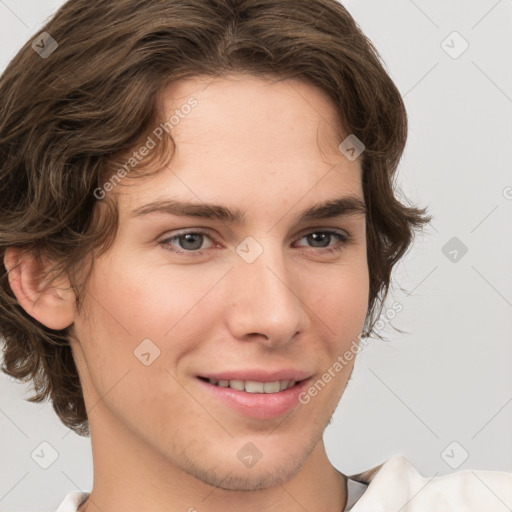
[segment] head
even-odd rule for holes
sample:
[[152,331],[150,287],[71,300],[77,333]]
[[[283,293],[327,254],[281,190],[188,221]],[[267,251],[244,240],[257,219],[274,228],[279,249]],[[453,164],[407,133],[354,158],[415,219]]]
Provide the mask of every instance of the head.
[[[285,413],[244,411],[220,401],[205,380],[264,369],[283,380],[309,378],[305,386],[315,383],[362,336],[371,336],[390,286],[392,270],[412,242],[414,230],[428,221],[425,211],[398,202],[393,179],[406,142],[407,118],[403,102],[374,48],[345,9],[334,0],[178,0],[171,2],[129,0],[105,2],[68,1],[42,29],[58,42],[58,48],[43,60],[27,42],[0,78],[0,255],[6,268],[0,287],[1,335],[5,338],[3,372],[21,380],[32,380],[36,391],[31,401],[50,399],[62,422],[81,436],[114,422],[155,453],[208,483],[233,488],[248,488],[287,478],[301,466],[317,444],[347,384],[355,359],[348,361],[314,399]],[[260,464],[249,473],[236,454],[247,445],[263,454]],[[301,218],[306,211],[341,198],[345,201],[308,220]],[[364,151],[355,159],[341,145],[349,137],[364,144]],[[175,202],[195,203],[194,211],[183,217],[185,207]],[[282,369],[292,369],[298,376],[282,377]]]

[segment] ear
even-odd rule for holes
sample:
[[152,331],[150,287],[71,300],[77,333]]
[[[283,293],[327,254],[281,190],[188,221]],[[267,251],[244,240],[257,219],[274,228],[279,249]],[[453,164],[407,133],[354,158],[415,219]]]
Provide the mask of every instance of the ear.
[[48,278],[44,280],[43,272],[51,267],[51,262],[47,257],[41,257],[41,262],[31,253],[15,247],[7,247],[4,258],[4,264],[8,274],[9,284],[19,303],[27,313],[47,327],[56,330],[64,329],[73,323],[76,313],[75,294],[67,277],[52,280]]

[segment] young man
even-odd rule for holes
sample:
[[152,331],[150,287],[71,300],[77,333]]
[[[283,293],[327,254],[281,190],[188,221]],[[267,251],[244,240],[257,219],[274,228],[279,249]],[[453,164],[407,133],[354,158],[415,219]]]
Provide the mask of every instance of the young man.
[[[371,333],[389,285],[391,270],[409,247],[414,229],[428,221],[425,211],[403,206],[395,198],[392,179],[405,144],[407,123],[403,102],[372,47],[343,6],[331,0],[184,0],[166,1],[114,0],[107,2],[79,0],[67,2],[36,39],[20,51],[0,79],[1,116],[0,127],[1,254],[6,271],[1,290],[2,334],[5,338],[4,371],[17,378],[33,377],[39,400],[49,397],[62,421],[80,435],[91,435],[95,481],[91,493],[70,492],[57,512],[166,511],[309,511],[440,510],[441,506],[470,510],[499,510],[495,496],[482,490],[470,471],[430,480],[422,476],[400,455],[364,474],[348,478],[330,464],[321,437],[344,391],[354,364],[355,346]],[[476,472],[490,483],[502,502],[511,502],[512,474]]]

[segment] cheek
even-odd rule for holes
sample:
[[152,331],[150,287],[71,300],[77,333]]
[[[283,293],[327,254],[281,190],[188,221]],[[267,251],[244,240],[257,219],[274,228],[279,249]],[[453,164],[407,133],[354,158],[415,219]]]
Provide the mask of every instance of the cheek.
[[190,312],[201,307],[200,302],[223,274],[223,268],[212,272],[193,270],[192,266],[182,266],[161,264],[151,265],[143,265],[138,262],[123,261],[118,258],[119,263],[108,268],[108,272],[98,272],[90,284],[90,294],[98,301],[91,301],[94,312],[91,316],[96,324],[108,328],[112,334],[117,331],[119,335],[125,338],[127,334],[133,342],[147,338],[166,340],[177,328],[182,329]]
[[318,327],[319,339],[318,353],[323,355],[319,374],[317,378],[299,399],[305,405],[313,416],[317,416],[320,424],[327,417],[332,416],[345,390],[361,346],[360,338],[368,310],[369,278],[366,264],[349,266],[343,271],[334,271],[329,279],[317,280],[317,283],[325,282],[324,292],[311,294],[309,300],[312,306],[312,317],[316,318],[315,322]]
[[349,339],[356,337],[362,330],[367,313],[369,292],[369,277],[366,262],[362,259],[364,263],[349,265],[338,266],[331,268],[329,272],[321,271],[315,276],[307,279],[306,288],[310,290],[308,294],[304,294],[306,304],[310,307],[315,316],[325,324],[327,336],[331,339],[335,339],[337,345],[345,343]]
[[74,327],[75,334],[80,341],[84,357],[79,356],[79,366],[85,395],[89,400],[90,411],[93,415],[98,404],[97,414],[105,406],[118,418],[136,428],[139,423],[147,428],[151,425],[160,425],[159,415],[163,414],[162,403],[172,404],[173,410],[183,410],[189,406],[190,397],[174,376],[174,362],[192,346],[195,338],[185,322],[180,322],[197,298],[205,293],[204,289],[208,283],[191,287],[184,287],[181,293],[177,293],[178,280],[162,280],[140,268],[131,267],[131,271],[118,265],[108,269],[108,273],[98,270],[89,280],[84,307],[87,311],[76,320]]

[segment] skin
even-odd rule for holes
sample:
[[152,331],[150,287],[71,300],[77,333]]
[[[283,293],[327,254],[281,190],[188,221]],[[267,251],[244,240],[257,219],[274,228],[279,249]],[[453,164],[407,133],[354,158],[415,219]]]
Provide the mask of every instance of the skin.
[[[192,95],[199,103],[172,131],[178,150],[170,166],[154,176],[127,180],[113,190],[120,209],[120,227],[113,248],[95,260],[81,311],[75,310],[75,298],[65,279],[49,283],[37,281],[38,263],[27,254],[8,276],[21,305],[34,317],[55,329],[72,325],[72,349],[80,375],[89,419],[94,467],[94,482],[91,496],[80,510],[108,512],[239,511],[338,512],[346,505],[345,477],[329,463],[321,437],[346,387],[354,362],[354,358],[306,405],[298,404],[290,414],[264,420],[245,417],[205,391],[196,375],[243,368],[295,368],[310,371],[314,383],[360,335],[367,312],[369,281],[364,213],[298,223],[301,212],[325,200],[351,195],[363,198],[361,160],[350,161],[338,150],[340,121],[329,98],[320,89],[296,79],[275,83],[242,74],[220,79],[200,78],[174,83],[163,93],[164,107],[170,114]],[[216,220],[178,217],[160,213],[131,218],[129,212],[154,200],[168,198],[217,204],[246,211],[246,224],[237,226]],[[206,232],[199,256],[173,254],[170,248],[187,252],[186,240],[171,237],[184,230]],[[263,254],[249,264],[234,250],[249,235],[263,247]],[[161,353],[148,367],[134,356],[134,350],[149,337]],[[250,441],[263,455],[253,467],[247,468],[236,455]],[[349,234],[352,242],[344,244],[332,236],[320,243],[306,236],[327,229]],[[13,248],[6,253],[7,269],[16,265],[19,256]],[[327,252],[330,247],[343,247],[340,251]]]

